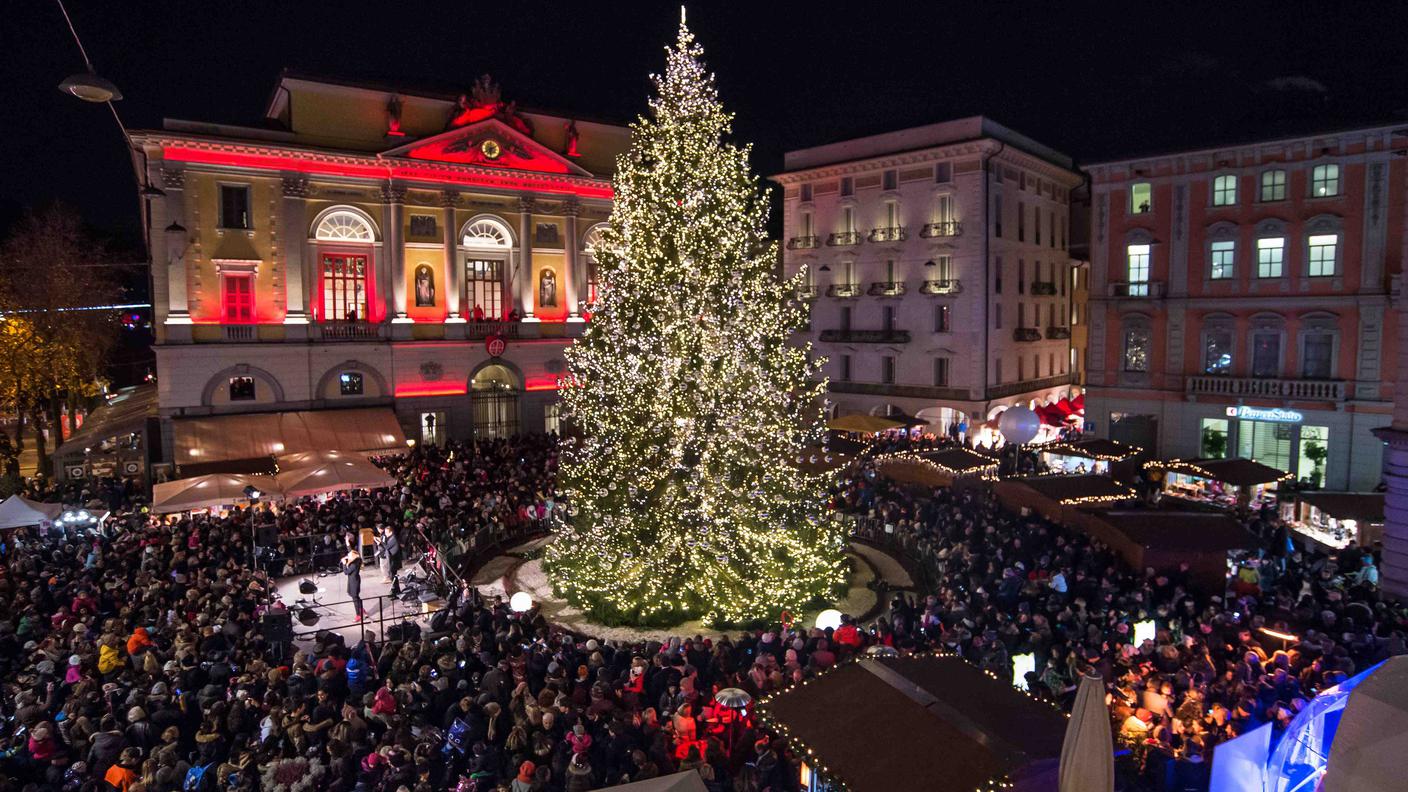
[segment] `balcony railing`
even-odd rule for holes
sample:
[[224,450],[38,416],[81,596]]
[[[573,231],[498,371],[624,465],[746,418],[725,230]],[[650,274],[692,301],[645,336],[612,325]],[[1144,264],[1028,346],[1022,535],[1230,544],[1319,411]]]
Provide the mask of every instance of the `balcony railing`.
[[906,330],[894,329],[890,330],[822,330],[818,339],[823,342],[846,343],[906,344],[910,342],[910,333]]
[[1050,326],[1046,328],[1045,334],[1047,339],[1069,339],[1071,336],[1071,331],[1069,327],[1063,326]]
[[1034,281],[1031,286],[1031,294],[1035,296],[1054,296],[1056,293],[1056,283],[1049,281]]
[[817,236],[800,236],[791,238],[787,243],[787,249],[791,250],[814,249],[818,247],[819,241]]
[[832,379],[828,384],[828,391],[836,393],[889,396],[942,400],[967,400],[971,398],[970,392],[965,388],[855,382]]
[[1108,296],[1115,298],[1152,299],[1163,298],[1165,290],[1165,284],[1161,281],[1141,281],[1137,282],[1123,281],[1117,281],[1108,283],[1107,288]]
[[817,295],[817,291],[814,285],[808,284],[800,287],[796,290],[795,295],[796,299],[808,301],[814,299]]
[[894,226],[890,227],[880,227],[874,228],[869,232],[868,237],[869,241],[873,243],[891,243],[903,241],[907,239],[907,229],[902,226]]
[[961,223],[954,221],[945,221],[943,222],[929,223],[922,227],[920,234],[921,238],[942,238],[955,237],[961,235],[962,231]]
[[860,285],[852,283],[838,283],[828,286],[826,293],[828,297],[842,299],[858,298],[861,294]]
[[933,280],[925,280],[919,289],[920,293],[928,295],[955,295],[961,293],[961,284],[959,279],[935,279]]
[[875,297],[899,297],[904,295],[907,290],[906,282],[872,282],[867,291],[868,295]]
[[477,321],[467,323],[465,327],[466,339],[471,340],[483,340],[493,335],[499,335],[506,339],[518,339],[520,324],[516,322],[498,321]]
[[1220,396],[1339,402],[1345,400],[1349,392],[1348,384],[1344,381],[1330,380],[1295,379],[1243,378],[1220,376],[1196,376],[1187,378],[1186,391],[1189,395],[1213,395]]
[[834,233],[830,234],[827,240],[827,246],[851,246],[860,244],[862,237],[860,232],[856,231]]
[[1033,342],[1041,340],[1042,336],[1040,331],[1036,328],[1022,327],[1018,327],[1013,329],[1013,337],[1016,342]]
[[256,337],[256,327],[253,325],[225,325],[222,327],[224,340],[235,342],[253,341]]
[[385,326],[377,323],[342,321],[321,322],[315,325],[318,338],[324,341],[356,341],[377,340],[384,337]]
[[988,388],[985,394],[986,399],[1003,398],[1027,392],[1070,384],[1072,380],[1072,375],[1068,373],[1040,379],[1014,382],[995,386]]

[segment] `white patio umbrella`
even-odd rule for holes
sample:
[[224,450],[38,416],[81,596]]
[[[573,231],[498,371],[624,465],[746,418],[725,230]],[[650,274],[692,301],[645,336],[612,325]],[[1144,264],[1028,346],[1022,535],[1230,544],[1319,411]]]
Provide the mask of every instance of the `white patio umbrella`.
[[1404,758],[1408,753],[1408,656],[1396,656],[1388,660],[1376,671],[1361,682],[1350,694],[1339,723],[1330,752],[1327,771],[1323,781],[1324,792],[1387,792],[1404,789]]
[[287,498],[295,498],[332,492],[356,489],[372,489],[391,486],[397,481],[384,471],[367,461],[347,460],[325,461],[280,472],[276,477],[279,489]]
[[279,455],[274,458],[281,472],[326,462],[350,461],[359,462],[369,461],[367,453],[332,450],[297,452]]
[[260,493],[259,498],[281,497],[274,477],[265,475],[217,473],[156,484],[153,489],[152,511],[159,513],[170,513],[210,508],[250,501],[247,488],[252,487]]
[[1059,770],[1059,792],[1112,792],[1114,787],[1113,746],[1110,718],[1106,704],[1103,681],[1097,676],[1084,676],[1080,683],[1062,747]]

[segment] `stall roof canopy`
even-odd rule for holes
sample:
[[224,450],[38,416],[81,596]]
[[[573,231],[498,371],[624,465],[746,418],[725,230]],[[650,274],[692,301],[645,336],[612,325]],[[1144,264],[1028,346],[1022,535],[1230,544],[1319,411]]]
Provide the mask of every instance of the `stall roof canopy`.
[[789,734],[814,752],[817,762],[854,792],[874,792],[909,789],[952,790],[983,789],[996,775],[1021,775],[1020,771],[1060,756],[1067,720],[1059,712],[955,656],[871,659],[845,665],[766,700],[760,710],[765,719],[786,728]]
[[1036,450],[1054,455],[1083,458],[1099,461],[1120,461],[1142,453],[1142,449],[1112,440],[1100,438],[1091,438],[1070,442],[1056,442],[1041,446]]
[[945,486],[951,484],[955,477],[973,474],[984,474],[996,470],[997,464],[996,460],[965,448],[953,447],[934,451],[916,452],[900,452],[883,455],[877,459],[877,470],[889,478],[898,481],[929,486]]
[[405,451],[405,437],[394,414],[389,408],[359,408],[355,409],[282,412],[184,418],[174,420],[176,459],[177,465],[191,465],[215,462],[269,458],[292,453],[333,450],[366,452],[379,451]]
[[1331,517],[1340,520],[1348,519],[1371,524],[1382,524],[1385,520],[1385,495],[1381,493],[1315,492],[1307,492],[1298,496],[1300,500],[1320,510]]
[[1133,490],[1101,475],[1050,475],[1021,479],[1017,482],[1035,491],[1044,497],[1065,505],[1105,502],[1135,498],[1136,494]]
[[15,494],[0,503],[0,529],[5,529],[39,525],[44,522],[56,519],[63,509],[62,504],[37,502]]
[[1162,468],[1167,471],[1221,482],[1235,486],[1250,486],[1275,482],[1287,478],[1288,473],[1255,461],[1241,458],[1226,459],[1179,460],[1151,463],[1151,466]]
[[1221,512],[1148,510],[1102,511],[1099,518],[1142,547],[1169,551],[1224,552],[1235,549],[1249,549],[1257,546],[1257,539],[1234,518]]
[[157,388],[155,384],[145,384],[120,390],[86,417],[81,427],[68,438],[55,452],[56,457],[75,452],[82,454],[85,448],[89,448],[110,437],[144,431],[146,419],[158,416]]
[[628,784],[610,787],[613,792],[707,792],[707,788],[698,772],[694,770],[687,770],[681,772]]

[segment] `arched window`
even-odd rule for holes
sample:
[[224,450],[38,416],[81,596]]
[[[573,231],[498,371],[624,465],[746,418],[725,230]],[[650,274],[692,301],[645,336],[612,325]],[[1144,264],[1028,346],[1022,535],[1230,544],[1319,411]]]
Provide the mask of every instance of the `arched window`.
[[597,303],[598,295],[598,272],[597,251],[607,225],[599,223],[591,227],[584,236],[582,246],[586,285],[586,304],[589,308]]
[[507,227],[496,220],[489,218],[480,218],[471,221],[466,225],[462,234],[462,245],[467,248],[501,250],[510,250],[513,245],[512,237]]
[[350,210],[335,210],[325,214],[315,229],[314,237],[317,241],[371,243],[375,241],[375,232],[369,221],[360,214]]

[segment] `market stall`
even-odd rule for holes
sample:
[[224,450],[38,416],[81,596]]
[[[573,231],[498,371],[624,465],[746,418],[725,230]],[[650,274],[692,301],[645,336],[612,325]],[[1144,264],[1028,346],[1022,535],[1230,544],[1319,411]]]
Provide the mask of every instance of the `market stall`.
[[1071,474],[1109,474],[1111,463],[1129,460],[1141,453],[1142,449],[1112,440],[1100,438],[1091,438],[1073,441],[1063,441],[1046,444],[1037,448],[1042,462],[1050,471]]
[[1325,548],[1338,550],[1347,547],[1351,541],[1362,547],[1370,547],[1382,539],[1385,519],[1385,495],[1381,493],[1315,492],[1296,493],[1292,499],[1281,503],[1281,517],[1298,535]]
[[1148,462],[1145,467],[1156,480],[1162,479],[1161,490],[1163,495],[1225,507],[1258,508],[1267,503],[1274,503],[1278,483],[1291,479],[1291,474],[1249,459],[1234,458],[1230,459],[1176,460]]
[[34,501],[16,494],[0,503],[0,530],[33,526],[47,528],[51,522],[58,518],[63,509],[61,504]]
[[895,481],[931,487],[954,485],[959,479],[996,479],[998,464],[997,459],[957,446],[937,450],[920,452],[906,451],[883,455],[876,460],[876,468],[879,473]]

